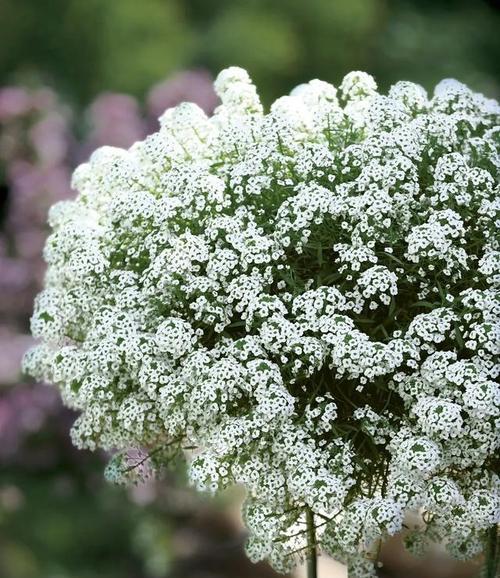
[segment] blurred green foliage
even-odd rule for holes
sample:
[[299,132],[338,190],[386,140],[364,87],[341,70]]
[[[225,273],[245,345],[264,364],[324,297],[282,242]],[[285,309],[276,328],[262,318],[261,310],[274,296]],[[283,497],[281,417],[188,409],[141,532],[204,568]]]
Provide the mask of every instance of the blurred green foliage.
[[[69,577],[88,578],[126,578],[139,574],[143,555],[135,557],[133,546],[135,520],[138,516],[138,507],[128,502],[122,492],[111,486],[95,491],[79,487],[67,476],[61,475],[59,480],[40,478],[36,483],[18,475],[14,486],[20,497],[15,509],[4,511],[0,530],[7,530],[0,533],[0,575],[11,578],[65,578]],[[164,539],[163,551],[169,553],[169,539]],[[3,485],[4,494],[9,486]],[[152,514],[142,513],[144,518]]]
[[0,85],[8,80],[23,82],[27,80],[54,85],[78,102],[86,102],[102,90],[115,90],[139,94],[191,58],[193,33],[184,17],[181,3],[167,0],[16,0],[0,0],[0,20],[2,24],[2,39],[0,49]]
[[[103,456],[77,450],[71,446],[68,429],[72,418],[68,412],[63,411],[55,416],[44,428],[24,438],[17,454],[8,461],[0,461],[0,578],[158,578],[168,576],[171,568],[172,554],[171,524],[180,525],[175,511],[158,495],[156,500],[146,505],[133,499],[130,491],[104,482],[102,473],[104,462]],[[173,470],[164,486],[175,495],[177,486],[184,486],[183,469]]]
[[54,0],[0,0],[0,19],[2,23],[2,41],[0,49],[0,83],[33,80],[53,84],[81,105],[103,89],[129,92],[140,96],[155,82],[176,70],[192,66],[206,66],[214,73],[232,63],[249,69],[267,101],[303,81],[316,76],[336,83],[350,69],[363,69],[375,74],[383,87],[401,78],[417,81],[429,88],[442,77],[453,76],[491,94],[499,93],[500,44],[498,40],[500,14],[494,3],[481,0]]

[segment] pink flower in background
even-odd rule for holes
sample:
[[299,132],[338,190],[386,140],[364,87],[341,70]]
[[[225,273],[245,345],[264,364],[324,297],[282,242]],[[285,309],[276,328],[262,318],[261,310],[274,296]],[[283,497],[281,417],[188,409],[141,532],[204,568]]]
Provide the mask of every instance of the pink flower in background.
[[181,72],[152,87],[147,98],[147,109],[153,125],[150,130],[157,130],[156,122],[166,109],[170,108],[184,101],[194,102],[208,114],[212,113],[218,102],[218,98],[213,89],[213,78],[206,70],[191,70]]
[[[33,296],[38,291],[45,269],[41,256],[46,234],[46,221],[48,208],[55,202],[71,196],[70,183],[71,167],[69,163],[71,136],[69,125],[69,113],[50,89],[41,89],[30,92],[24,89],[9,87],[0,90],[0,173],[4,195],[0,228],[0,323],[16,331],[27,329],[27,318],[31,312]],[[1,352],[0,358],[7,354]]]
[[82,156],[88,156],[95,148],[105,145],[128,148],[136,141],[144,138],[146,131],[145,125],[138,102],[132,96],[116,93],[104,93],[96,98],[89,108],[88,115],[88,121],[91,128],[90,133],[82,151]]
[[67,119],[59,112],[51,111],[32,126],[29,132],[29,139],[32,145],[38,161],[42,166],[51,166],[66,162],[68,151],[68,132]]
[[[33,283],[33,273],[27,262],[0,255],[0,317],[2,320],[2,324],[7,322],[7,318],[17,317],[21,313],[25,316],[29,313],[32,306],[32,292],[31,287]],[[3,349],[0,353],[0,360],[6,355]]]
[[0,90],[0,123],[13,117],[17,117],[26,113],[32,107],[32,99],[25,89],[17,87],[6,87]]
[[20,447],[25,436],[37,431],[44,425],[49,417],[56,414],[60,411],[60,403],[58,394],[54,389],[44,385],[19,385],[15,388],[11,388],[0,396],[0,460],[9,458],[15,454]]
[[33,345],[33,341],[31,337],[7,328],[0,328],[0,383],[4,385],[9,385],[17,383],[20,377],[20,365],[22,357],[27,348]]

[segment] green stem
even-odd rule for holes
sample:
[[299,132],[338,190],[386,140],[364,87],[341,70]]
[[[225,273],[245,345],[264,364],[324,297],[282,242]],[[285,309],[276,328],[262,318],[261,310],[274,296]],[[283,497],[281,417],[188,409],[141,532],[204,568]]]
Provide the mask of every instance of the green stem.
[[486,578],[497,578],[497,573],[499,562],[499,555],[500,551],[498,541],[498,526],[494,525],[489,531],[488,540],[485,563],[486,567]]
[[314,517],[312,510],[306,506],[307,539],[308,552],[307,561],[307,578],[317,578],[317,547],[315,530]]

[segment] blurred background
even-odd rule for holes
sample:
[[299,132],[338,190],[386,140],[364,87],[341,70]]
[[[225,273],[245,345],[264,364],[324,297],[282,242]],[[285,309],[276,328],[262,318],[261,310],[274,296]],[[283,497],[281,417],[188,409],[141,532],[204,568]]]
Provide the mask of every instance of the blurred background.
[[[164,109],[186,99],[196,102],[210,114],[217,102],[210,83],[220,69],[233,64],[247,68],[267,104],[297,84],[316,77],[338,84],[345,73],[356,68],[372,73],[383,90],[399,79],[415,81],[430,90],[442,77],[454,77],[491,96],[500,96],[500,11],[495,0],[167,0],[0,0],[0,574],[0,578],[263,578],[277,576],[265,565],[253,566],[243,554],[244,535],[237,512],[241,498],[237,491],[211,501],[185,488],[182,464],[164,480],[128,490],[113,487],[103,481],[104,455],[74,451],[67,435],[74,416],[62,408],[56,391],[42,384],[27,383],[19,373],[19,360],[29,344],[29,319],[34,295],[38,292],[44,271],[41,253],[46,233],[46,209],[57,200],[71,197],[70,176],[73,168],[100,145],[126,146],[156,129],[156,118]],[[411,560],[394,540],[384,553],[384,577],[427,578],[477,577],[477,565],[454,565],[437,548],[430,560]],[[345,571],[323,559],[322,577],[345,576]]]

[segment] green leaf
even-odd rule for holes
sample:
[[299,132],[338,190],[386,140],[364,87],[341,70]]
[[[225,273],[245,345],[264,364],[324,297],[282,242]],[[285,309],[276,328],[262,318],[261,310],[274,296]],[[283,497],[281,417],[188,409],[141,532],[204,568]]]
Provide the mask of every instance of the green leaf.
[[458,326],[456,324],[454,328],[454,333],[456,341],[460,348],[464,348],[465,346],[462,334],[461,333]]

